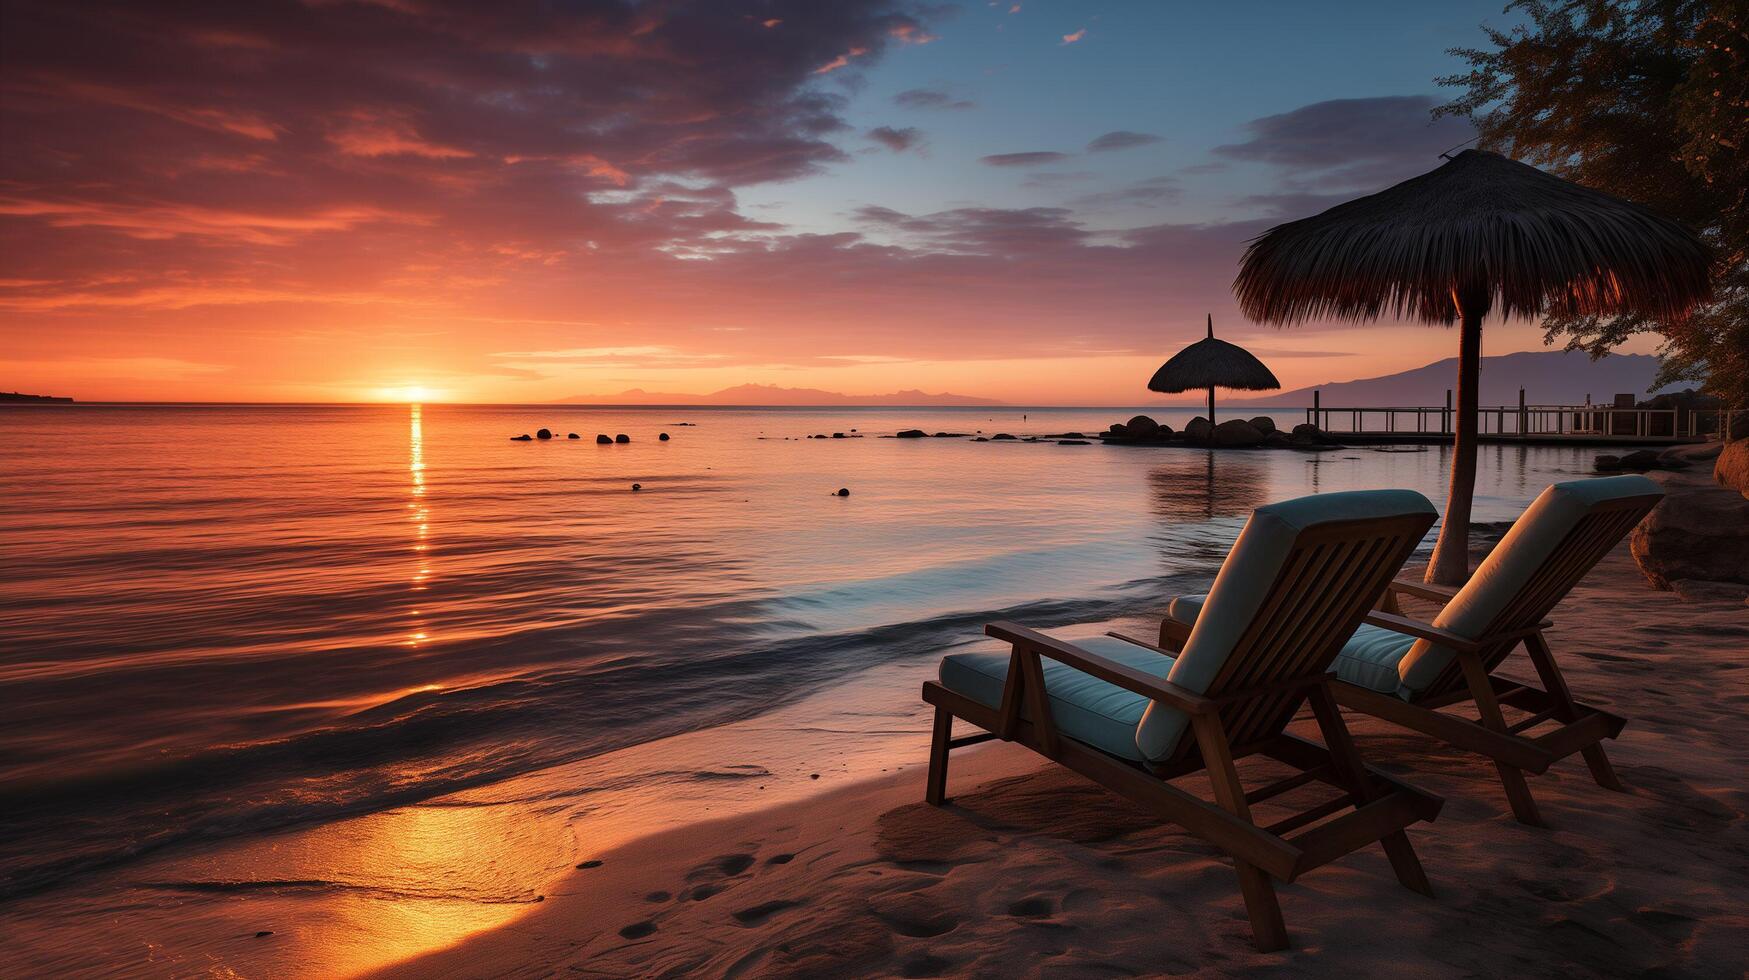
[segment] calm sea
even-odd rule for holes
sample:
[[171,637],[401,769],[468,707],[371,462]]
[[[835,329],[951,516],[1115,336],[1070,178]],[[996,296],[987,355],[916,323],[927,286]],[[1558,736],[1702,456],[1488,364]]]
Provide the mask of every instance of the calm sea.
[[[0,409],[0,895],[12,903],[73,894],[149,859],[400,807],[688,733],[762,717],[876,671],[904,679],[903,713],[940,650],[998,617],[1049,625],[1146,615],[1177,591],[1205,584],[1252,507],[1293,495],[1363,487],[1410,487],[1443,500],[1445,451],[1227,452],[886,437],[900,429],[1019,435],[1099,430],[1131,411],[1039,409],[762,409],[404,406],[91,406]],[[1583,449],[1483,447],[1476,519],[1508,521],[1547,483],[1589,470]],[[561,437],[547,443],[510,441],[545,425]],[[629,435],[630,445],[596,445],[597,433]],[[1151,413],[1179,425],[1190,413]]]

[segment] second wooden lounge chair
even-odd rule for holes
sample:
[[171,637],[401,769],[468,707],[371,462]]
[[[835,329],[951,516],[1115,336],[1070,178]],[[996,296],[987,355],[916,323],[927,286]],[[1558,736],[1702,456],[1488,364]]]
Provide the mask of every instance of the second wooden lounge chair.
[[[1337,658],[1335,696],[1341,705],[1397,724],[1493,759],[1515,818],[1529,826],[1543,823],[1524,773],[1543,774],[1556,760],[1581,752],[1596,783],[1609,790],[1622,788],[1600,742],[1617,737],[1626,723],[1621,717],[1575,701],[1544,637],[1551,609],[1662,499],[1661,487],[1641,475],[1570,481],[1549,486],[1520,517],[1460,590],[1396,580]],[[1174,599],[1161,633],[1161,646],[1172,649],[1190,634],[1202,597]],[[1494,675],[1495,670],[1522,644],[1543,687]],[[1430,624],[1404,616],[1395,598],[1401,593],[1444,605]],[[1438,709],[1472,704],[1478,718],[1474,720]],[[1502,705],[1524,714],[1508,723]]]
[[[1272,951],[1288,944],[1272,879],[1291,882],[1301,874],[1378,841],[1402,884],[1425,895],[1432,892],[1403,828],[1435,817],[1443,801],[1363,765],[1330,692],[1329,668],[1335,654],[1432,524],[1436,512],[1423,496],[1408,490],[1327,493],[1265,506],[1254,512],[1219,572],[1203,615],[1180,655],[1111,635],[1072,642],[1002,621],[985,627],[988,634],[1012,645],[1008,653],[963,653],[943,658],[939,682],[925,682],[922,698],[936,707],[926,800],[943,805],[950,749],[994,738],[1012,740],[1101,784],[1218,847],[1234,860],[1257,948]],[[1254,822],[1250,806],[1315,782],[1333,785],[1341,794],[1266,826]],[[1255,754],[1271,757],[1295,772],[1247,792],[1234,761]],[[1284,727],[1309,699],[1325,745],[1288,735]],[[1170,779],[1207,770],[1214,802],[1171,783]],[[953,738],[953,719],[969,721],[984,732]]]

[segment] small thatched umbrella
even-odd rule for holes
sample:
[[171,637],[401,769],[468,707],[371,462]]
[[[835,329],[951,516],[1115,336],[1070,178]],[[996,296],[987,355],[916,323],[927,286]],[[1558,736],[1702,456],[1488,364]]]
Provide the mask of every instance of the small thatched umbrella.
[[1214,421],[1215,387],[1244,390],[1274,390],[1282,387],[1271,371],[1251,353],[1236,345],[1213,337],[1212,314],[1208,318],[1207,337],[1182,349],[1156,371],[1148,385],[1150,391],[1169,393],[1208,388],[1208,419],[1212,426]]
[[1234,289],[1244,313],[1259,321],[1290,324],[1319,316],[1371,321],[1386,313],[1444,325],[1462,319],[1456,427],[1450,492],[1445,519],[1427,576],[1429,582],[1460,585],[1468,576],[1468,526],[1475,479],[1481,322],[1492,309],[1505,317],[1636,313],[1663,318],[1678,317],[1710,295],[1708,250],[1693,232],[1632,203],[1583,187],[1493,153],[1469,150],[1428,173],[1304,219],[1277,226],[1249,244]]

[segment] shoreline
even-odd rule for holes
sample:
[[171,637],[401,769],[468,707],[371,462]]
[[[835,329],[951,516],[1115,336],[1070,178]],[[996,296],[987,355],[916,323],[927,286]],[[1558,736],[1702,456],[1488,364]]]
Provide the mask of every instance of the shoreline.
[[1740,683],[1749,667],[1749,628],[1739,603],[1666,601],[1646,586],[1624,545],[1611,554],[1555,613],[1552,640],[1579,697],[1626,714],[1630,727],[1608,748],[1629,788],[1625,795],[1600,790],[1573,759],[1532,780],[1552,828],[1529,829],[1510,821],[1489,764],[1369,719],[1349,718],[1368,761],[1447,797],[1442,818],[1412,834],[1438,895],[1432,902],[1399,889],[1376,848],[1363,851],[1281,891],[1294,947],[1272,955],[1253,951],[1228,864],[1210,849],[1018,747],[997,743],[955,755],[946,809],[922,804],[922,755],[896,771],[818,796],[637,838],[601,855],[602,865],[568,873],[540,905],[506,925],[381,970],[378,977],[536,976],[569,970],[590,975],[954,975],[1194,973],[1233,975],[1271,966],[1298,975],[1390,968],[1406,975],[1448,976],[1555,970],[1578,976],[1654,970],[1677,976],[1733,975],[1749,967],[1749,919],[1738,898],[1749,885],[1748,788],[1728,774],[1749,772],[1749,730]]

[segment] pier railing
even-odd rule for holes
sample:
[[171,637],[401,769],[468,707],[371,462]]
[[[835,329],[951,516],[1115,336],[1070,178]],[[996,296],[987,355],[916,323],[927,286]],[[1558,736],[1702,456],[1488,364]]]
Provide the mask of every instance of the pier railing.
[[[1676,409],[1622,408],[1594,405],[1546,405],[1482,406],[1478,413],[1480,435],[1493,438],[1598,440],[1685,441],[1699,438],[1702,433],[1701,413]],[[1456,413],[1449,406],[1326,407],[1319,405],[1306,410],[1306,421],[1329,433],[1363,436],[1451,435],[1454,431]]]

